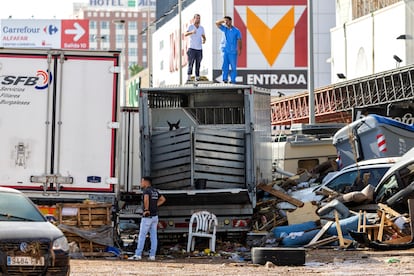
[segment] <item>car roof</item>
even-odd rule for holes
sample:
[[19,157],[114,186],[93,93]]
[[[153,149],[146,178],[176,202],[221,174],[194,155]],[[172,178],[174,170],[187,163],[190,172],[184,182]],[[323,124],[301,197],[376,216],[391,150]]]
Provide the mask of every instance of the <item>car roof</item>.
[[0,186],[0,192],[4,192],[13,193],[22,194],[22,192],[18,190],[12,188],[4,187]]
[[343,171],[357,167],[360,167],[373,165],[388,164],[392,165],[400,160],[400,157],[384,157],[382,158],[377,158],[360,161],[356,163],[349,165],[340,170],[341,171]]
[[329,175],[329,174],[323,179],[321,184],[324,186],[331,182],[334,179],[348,172],[356,170],[367,169],[382,168],[386,168],[390,169],[400,158],[401,157],[387,157],[385,158],[377,158],[365,160],[359,162],[354,164],[349,165],[342,169],[334,172]]
[[381,183],[396,171],[414,161],[414,147],[407,152],[392,166],[390,168],[384,175],[379,183]]

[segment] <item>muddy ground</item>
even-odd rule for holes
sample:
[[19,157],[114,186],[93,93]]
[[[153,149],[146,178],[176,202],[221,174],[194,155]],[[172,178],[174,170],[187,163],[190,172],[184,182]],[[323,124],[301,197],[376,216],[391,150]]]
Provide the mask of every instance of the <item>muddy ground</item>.
[[374,251],[358,250],[348,251],[332,249],[307,250],[306,257],[306,262],[304,266],[286,266],[264,265],[255,265],[249,260],[236,262],[226,257],[189,257],[183,256],[179,258],[174,258],[166,256],[159,256],[156,261],[137,261],[114,259],[71,259],[71,275],[181,275],[253,275],[257,276],[266,275],[376,275],[414,275],[414,250],[396,251]]

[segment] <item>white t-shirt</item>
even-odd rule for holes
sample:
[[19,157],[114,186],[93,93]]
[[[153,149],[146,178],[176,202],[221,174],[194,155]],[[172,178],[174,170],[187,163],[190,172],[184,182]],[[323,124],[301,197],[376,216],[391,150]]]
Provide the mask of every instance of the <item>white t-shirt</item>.
[[190,44],[189,48],[200,50],[202,49],[202,35],[205,35],[204,28],[201,26],[200,25],[197,29],[194,25],[190,25],[187,31],[189,32],[194,30],[195,28],[197,33],[190,35]]

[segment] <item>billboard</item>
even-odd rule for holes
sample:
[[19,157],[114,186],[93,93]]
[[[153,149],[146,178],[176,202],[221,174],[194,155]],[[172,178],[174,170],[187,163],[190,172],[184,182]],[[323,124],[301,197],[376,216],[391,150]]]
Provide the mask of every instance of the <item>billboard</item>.
[[[238,75],[236,79],[237,83],[253,85],[270,89],[275,96],[280,92],[287,95],[307,90],[308,67],[307,60],[308,27],[307,21],[308,17],[307,0],[214,0],[208,1],[196,0],[182,10],[181,36],[179,32],[179,16],[177,15],[161,26],[153,34],[152,38],[153,52],[157,54],[152,55],[154,86],[173,84],[177,84],[180,79],[178,75],[180,70],[179,65],[181,63],[182,82],[187,76],[187,58],[188,38],[183,35],[192,17],[196,13],[201,14],[201,24],[205,30],[207,38],[206,42],[203,46],[203,58],[201,64],[201,75],[206,76],[210,81],[221,82],[222,55],[220,49],[220,44],[222,33],[215,25],[215,21],[226,15],[233,17],[233,24],[242,32],[242,52],[238,60],[237,71]],[[314,42],[314,85],[318,87],[330,84],[331,79],[330,64],[326,62],[331,55],[329,29],[335,25],[335,1],[327,0],[315,1],[313,6],[314,24],[313,38]],[[178,48],[180,38],[182,49]]]
[[45,48],[68,49],[89,49],[89,20],[57,20],[53,19],[49,20],[25,19],[6,19],[0,21],[1,31],[0,33],[1,37],[1,47],[18,48]]
[[[242,41],[243,49],[238,60],[238,76],[237,81],[246,84],[250,84],[268,88],[282,90],[286,89],[301,90],[307,89],[307,0],[274,1],[262,0],[234,0],[233,13],[233,25],[237,27],[242,33]],[[214,75],[215,80],[221,80],[221,70],[215,70]]]

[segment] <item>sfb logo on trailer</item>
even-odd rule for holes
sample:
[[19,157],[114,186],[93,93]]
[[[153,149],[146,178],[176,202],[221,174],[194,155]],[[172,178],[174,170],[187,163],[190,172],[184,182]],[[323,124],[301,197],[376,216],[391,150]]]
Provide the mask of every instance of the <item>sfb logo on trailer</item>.
[[36,89],[39,90],[43,90],[47,88],[48,86],[52,81],[52,74],[44,70],[37,70],[35,76],[31,76],[11,75],[2,76],[1,84],[3,85],[12,86],[32,86]]

